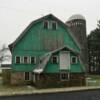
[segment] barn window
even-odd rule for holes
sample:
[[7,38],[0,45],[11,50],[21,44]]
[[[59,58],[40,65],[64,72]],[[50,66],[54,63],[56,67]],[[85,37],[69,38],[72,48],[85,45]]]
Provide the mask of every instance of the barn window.
[[25,72],[24,76],[25,74],[25,80],[30,80],[30,73],[29,72]]
[[57,23],[54,21],[52,21],[52,29],[55,30],[57,29]]
[[44,29],[48,29],[49,27],[49,22],[48,21],[44,21]]
[[62,81],[70,79],[69,78],[69,73],[60,73],[60,78]]
[[36,57],[31,57],[31,64],[36,64]]
[[52,56],[52,62],[53,64],[57,64],[58,62],[58,56]]
[[75,56],[74,55],[71,59],[71,63],[74,64],[78,63],[77,62],[77,57]]
[[18,65],[19,64],[21,63],[21,57],[20,56],[16,56],[15,61]]
[[28,57],[24,57],[24,59],[23,59],[25,64],[29,63],[29,58]]

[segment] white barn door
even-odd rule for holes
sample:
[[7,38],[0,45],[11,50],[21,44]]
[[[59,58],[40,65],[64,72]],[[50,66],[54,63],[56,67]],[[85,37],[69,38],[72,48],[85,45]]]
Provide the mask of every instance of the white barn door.
[[70,53],[66,51],[61,51],[60,54],[60,70],[69,70],[70,68]]

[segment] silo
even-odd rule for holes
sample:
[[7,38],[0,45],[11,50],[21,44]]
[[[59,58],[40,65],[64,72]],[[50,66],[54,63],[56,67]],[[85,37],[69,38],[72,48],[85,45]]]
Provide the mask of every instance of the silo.
[[86,30],[86,22],[85,17],[79,14],[74,14],[76,15],[72,15],[68,20],[66,23],[66,24],[69,28],[71,32],[70,31],[71,36],[72,34],[73,36],[77,42],[79,46],[81,51],[80,52],[80,57],[82,62],[86,68],[88,72],[88,68],[86,67],[88,67],[87,58],[87,45]]

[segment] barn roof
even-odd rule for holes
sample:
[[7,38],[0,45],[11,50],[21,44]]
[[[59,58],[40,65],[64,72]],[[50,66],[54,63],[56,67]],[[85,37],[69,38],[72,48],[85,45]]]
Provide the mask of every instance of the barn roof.
[[12,50],[16,44],[20,41],[30,28],[38,22],[40,22],[40,21],[45,19],[49,17],[51,17],[56,20],[66,28],[67,28],[69,32],[68,33],[72,38],[74,41],[74,43],[75,41],[78,47],[79,47],[78,43],[74,36],[71,35],[67,25],[60,20],[58,18],[51,14],[49,14],[36,20],[31,22],[19,36],[14,42],[9,45],[10,50],[12,53]]

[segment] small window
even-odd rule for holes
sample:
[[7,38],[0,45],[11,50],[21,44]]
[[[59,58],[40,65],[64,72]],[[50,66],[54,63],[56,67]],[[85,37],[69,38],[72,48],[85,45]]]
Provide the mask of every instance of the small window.
[[69,73],[60,73],[60,79],[63,80],[68,80],[69,78]]
[[72,56],[71,61],[72,64],[76,64],[77,62],[77,57],[73,57]]
[[25,80],[29,80],[30,78],[29,72],[25,72]]
[[31,57],[31,64],[36,64],[36,57]]
[[25,64],[29,63],[29,58],[28,57],[24,57],[24,62]]
[[53,64],[57,64],[58,62],[58,56],[52,56],[52,62]]
[[15,60],[17,64],[20,64],[21,62],[21,57],[18,56],[17,55]]
[[49,22],[48,21],[44,21],[44,29],[48,29],[49,27]]
[[55,30],[57,29],[57,23],[56,22],[52,22],[52,29]]

